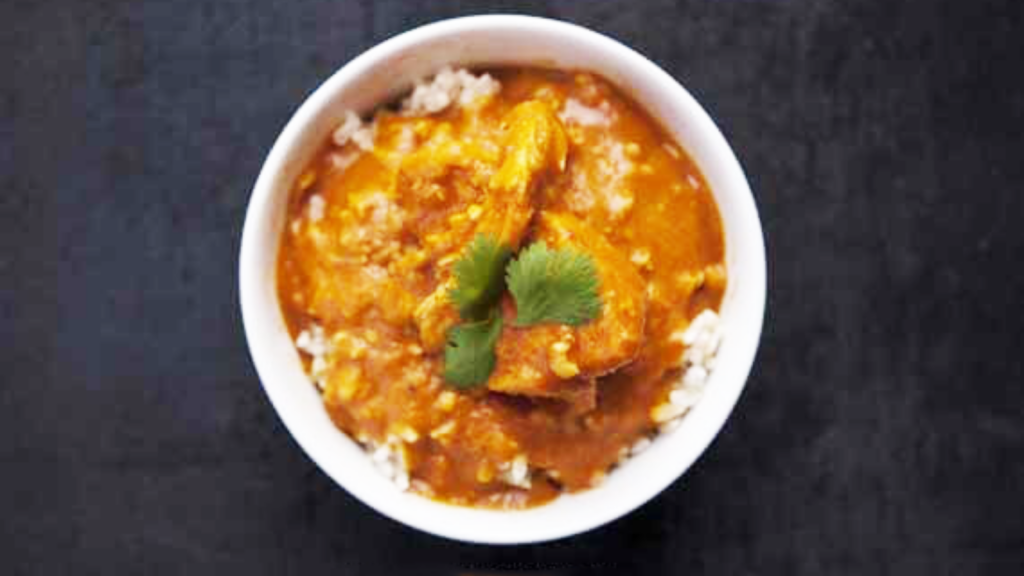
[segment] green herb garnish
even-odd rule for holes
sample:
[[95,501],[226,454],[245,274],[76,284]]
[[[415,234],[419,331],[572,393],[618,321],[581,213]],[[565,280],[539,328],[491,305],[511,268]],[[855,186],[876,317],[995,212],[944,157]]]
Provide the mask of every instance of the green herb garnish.
[[595,262],[589,255],[566,248],[550,250],[544,242],[537,242],[520,252],[517,258],[507,266],[507,284],[516,302],[517,310],[516,326],[528,326],[545,322],[561,323],[576,326],[597,318],[601,312],[602,304],[598,291],[599,284]]
[[596,318],[601,314],[602,302],[598,293],[599,282],[596,265],[589,255],[567,248],[551,250],[542,242],[535,243],[520,252],[517,259],[508,262],[512,252],[489,236],[477,235],[453,269],[456,285],[449,293],[449,300],[457,307],[462,318],[469,321],[455,326],[448,332],[444,363],[444,379],[461,390],[485,384],[496,364],[495,348],[503,325],[498,303],[506,281],[517,307],[516,325],[522,327],[547,322],[560,323],[577,326]]
[[503,323],[500,315],[494,313],[490,319],[457,325],[449,331],[445,349],[444,378],[455,387],[465,389],[484,383],[489,377],[496,363],[495,346],[500,335]]
[[463,319],[476,320],[486,317],[491,309],[497,302],[504,288],[504,278],[503,271],[512,251],[489,235],[477,234],[461,258],[454,264],[453,273],[456,285],[448,294],[449,300],[455,305]]

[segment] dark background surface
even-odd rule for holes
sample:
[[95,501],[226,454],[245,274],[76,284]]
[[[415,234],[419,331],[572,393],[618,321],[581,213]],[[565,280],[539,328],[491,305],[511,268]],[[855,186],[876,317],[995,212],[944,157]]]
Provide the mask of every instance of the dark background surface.
[[[5,0],[0,6],[2,133],[0,212],[3,386],[0,390],[0,564],[5,574],[247,573],[425,574],[524,569],[537,573],[702,574],[1019,574],[1024,567],[1024,229],[1024,6],[1021,2],[597,1],[583,3],[359,2],[304,1],[132,2]],[[769,310],[759,359],[738,409],[710,450],[682,480],[634,514],[591,533],[546,545],[506,548],[464,545],[415,532],[380,516],[337,487],[302,454],[268,404],[248,357],[237,304],[236,259],[245,204],[265,154],[294,109],[331,72],[369,46],[418,24],[461,14],[497,10],[529,12],[578,22],[625,41],[653,59],[689,88],[716,119],[747,170],[765,225],[770,267]]]

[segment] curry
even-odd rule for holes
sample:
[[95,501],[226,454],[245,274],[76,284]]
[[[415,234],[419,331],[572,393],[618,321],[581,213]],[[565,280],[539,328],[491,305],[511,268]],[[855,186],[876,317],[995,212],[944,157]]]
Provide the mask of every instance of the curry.
[[[431,85],[419,86],[402,106],[378,109],[370,126],[351,114],[293,185],[276,277],[284,315],[329,414],[340,429],[365,446],[404,488],[435,499],[471,507],[523,508],[596,485],[627,454],[691,405],[677,403],[690,347],[718,345],[686,333],[695,319],[714,316],[726,288],[723,232],[717,208],[699,168],[636,103],[605,80],[592,74],[520,68],[491,70],[486,76],[444,70]],[[475,265],[492,284],[474,292],[466,285]],[[468,366],[453,365],[472,352]]]

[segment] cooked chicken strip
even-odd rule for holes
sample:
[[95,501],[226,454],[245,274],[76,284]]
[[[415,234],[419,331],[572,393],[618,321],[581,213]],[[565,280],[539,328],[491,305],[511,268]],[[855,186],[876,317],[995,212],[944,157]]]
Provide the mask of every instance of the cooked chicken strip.
[[519,328],[508,320],[497,346],[497,365],[487,384],[490,390],[511,394],[541,397],[561,398],[571,402],[585,401],[575,407],[580,412],[594,407],[585,400],[595,395],[580,394],[580,382],[596,387],[595,378],[631,362],[638,352],[643,338],[646,313],[646,296],[643,280],[632,263],[595,230],[574,216],[566,214],[543,214],[538,223],[537,238],[556,248],[569,247],[589,254],[597,265],[603,309],[600,318],[578,327],[550,324]]
[[[561,122],[547,104],[541,101],[530,100],[516,106],[505,116],[504,160],[489,182],[476,232],[494,236],[514,250],[518,247],[532,220],[537,202],[537,190],[546,176],[564,171],[568,149],[568,141]],[[414,314],[423,347],[429,351],[435,351],[444,346],[446,333],[460,318],[446,297],[454,285],[454,280],[449,277],[439,285],[435,291],[423,301]]]

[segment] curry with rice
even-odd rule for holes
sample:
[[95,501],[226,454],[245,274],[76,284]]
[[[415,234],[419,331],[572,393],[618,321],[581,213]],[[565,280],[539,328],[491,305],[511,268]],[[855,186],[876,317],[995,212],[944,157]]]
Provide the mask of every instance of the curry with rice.
[[716,205],[699,168],[637,104],[605,80],[592,74],[520,68],[491,70],[481,75],[445,69],[398,105],[376,110],[369,125],[350,112],[294,185],[276,276],[284,316],[334,423],[368,450],[372,459],[404,489],[450,503],[491,508],[528,508],[598,484],[607,472],[680,417],[697,401],[721,337],[713,324],[726,287],[723,232]]

